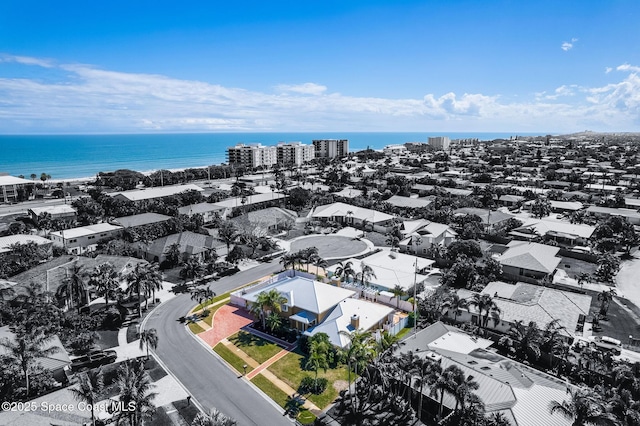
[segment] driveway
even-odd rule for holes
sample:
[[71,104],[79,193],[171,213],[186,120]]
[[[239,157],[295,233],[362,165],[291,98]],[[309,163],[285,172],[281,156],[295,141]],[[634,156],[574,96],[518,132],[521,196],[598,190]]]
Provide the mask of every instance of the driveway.
[[237,307],[229,305],[224,305],[215,312],[212,323],[212,328],[197,335],[201,339],[210,347],[214,347],[222,340],[236,333],[241,329],[254,321],[253,316],[246,311]]

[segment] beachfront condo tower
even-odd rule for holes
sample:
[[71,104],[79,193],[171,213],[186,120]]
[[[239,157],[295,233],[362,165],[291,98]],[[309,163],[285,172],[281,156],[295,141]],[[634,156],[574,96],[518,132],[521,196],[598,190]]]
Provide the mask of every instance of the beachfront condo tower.
[[315,148],[315,158],[331,158],[340,157],[348,155],[349,151],[349,141],[346,139],[327,139],[323,140],[313,140],[313,145]]
[[443,150],[445,151],[449,149],[450,145],[450,138],[446,136],[442,136],[438,137],[429,137],[428,140],[428,145],[434,149],[435,150]]

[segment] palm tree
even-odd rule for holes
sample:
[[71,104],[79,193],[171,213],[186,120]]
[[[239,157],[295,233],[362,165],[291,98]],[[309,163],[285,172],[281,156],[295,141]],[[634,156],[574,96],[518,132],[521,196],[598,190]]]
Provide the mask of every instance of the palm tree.
[[43,332],[31,333],[27,333],[19,328],[14,339],[10,340],[6,338],[0,340],[0,346],[5,349],[5,357],[11,363],[19,367],[23,373],[25,377],[26,396],[28,397],[30,392],[30,373],[32,368],[38,363],[37,359],[50,356],[59,351],[58,347],[51,347],[45,348],[45,346],[52,337],[46,337]]
[[344,281],[347,282],[349,278],[350,277],[354,278],[356,274],[352,266],[353,265],[351,261],[344,262],[346,263],[340,262],[339,261],[338,266],[335,271],[335,275],[340,278],[344,278]]
[[410,366],[412,374],[415,374],[415,385],[418,386],[419,397],[418,404],[418,409],[417,411],[419,419],[422,419],[423,394],[425,385],[429,385],[435,383],[438,378],[442,373],[442,369],[441,364],[428,358],[413,357],[413,361]]
[[455,396],[456,386],[455,377],[460,369],[460,368],[455,365],[451,365],[444,370],[441,374],[437,375],[431,389],[431,396],[437,397],[439,392],[439,403],[438,418],[442,420],[443,404],[444,394],[448,393]]
[[233,222],[225,221],[220,224],[220,226],[218,230],[218,234],[219,238],[223,240],[227,247],[227,253],[231,252],[230,251],[230,245],[235,242],[239,238],[240,234],[237,229],[235,224]]
[[329,367],[328,358],[328,354],[331,349],[326,341],[312,340],[310,344],[308,357],[305,364],[305,368],[313,370],[315,372],[314,385],[317,389],[318,371],[321,367],[325,372]]
[[605,290],[601,291],[598,295],[597,300],[601,302],[600,307],[600,313],[602,316],[606,316],[609,308],[610,303],[617,294],[615,289],[611,289],[609,290]]
[[147,359],[149,359],[149,348],[156,349],[158,344],[158,337],[157,332],[155,328],[150,328],[152,329],[145,330],[141,332],[139,346],[141,351],[146,346]]
[[166,248],[168,249],[164,252],[166,260],[173,266],[176,266],[180,264],[182,253],[180,249],[180,243],[173,243]]
[[[355,330],[351,332],[347,332],[343,330],[339,333],[348,339],[349,343],[344,350],[343,354],[347,362],[348,372],[348,379],[349,389],[351,389],[351,372],[353,368],[356,377],[358,374],[358,370],[363,371],[368,362],[374,358],[375,354],[375,343],[371,333],[363,330]],[[352,397],[352,406],[354,410],[357,405],[357,401],[353,404],[353,396],[357,396],[358,391],[357,386],[357,381],[355,381],[355,388],[353,393],[349,391]]]
[[294,270],[295,268],[296,260],[293,254],[287,254],[283,256],[282,256],[279,262],[283,264],[283,268],[286,270],[290,267]]
[[197,301],[200,306],[204,302],[213,299],[217,294],[208,287],[205,288],[196,288],[191,291],[191,299]]
[[142,302],[141,298],[143,292],[148,294],[149,284],[157,279],[154,269],[148,263],[137,263],[132,271],[127,274],[125,278],[129,285],[128,291],[130,295],[134,291],[137,295],[138,315],[142,317]]
[[274,288],[266,292],[264,291],[258,294],[251,308],[251,312],[261,318],[263,328],[266,328],[266,322],[267,316],[271,313],[275,313],[279,314],[282,310],[282,305],[286,304],[289,301]]
[[184,263],[182,268],[180,271],[180,275],[185,281],[185,283],[190,280],[195,283],[196,279],[200,279],[203,275],[204,277],[205,270],[204,266],[200,259],[196,257],[191,257]]
[[324,270],[328,265],[328,262],[323,258],[318,255],[316,255],[311,259],[312,264],[316,267],[316,274],[319,274],[320,267]]
[[281,327],[283,323],[283,321],[281,317],[277,314],[272,312],[266,317],[265,324],[269,329],[272,333],[277,329]]
[[455,388],[456,390],[454,394],[456,401],[456,405],[455,410],[457,411],[459,406],[464,410],[466,403],[469,399],[469,395],[474,391],[479,389],[479,383],[475,379],[473,375],[469,375],[465,377],[464,373],[460,368],[458,372],[457,370],[454,375]]
[[104,296],[106,305],[109,305],[109,297],[119,288],[120,282],[120,276],[111,263],[103,263],[96,266],[90,277],[90,283],[94,285],[98,294]]
[[454,322],[457,321],[457,317],[461,309],[465,309],[469,306],[469,301],[464,298],[460,298],[456,292],[451,292],[445,300],[442,305],[443,309],[443,315],[448,312],[452,311],[454,316]]
[[515,352],[522,360],[527,360],[531,357],[537,359],[541,356],[541,351],[540,347],[542,342],[542,337],[536,323],[531,320],[527,326],[525,326],[523,320],[516,320],[509,330],[509,335],[516,343]]
[[127,423],[132,426],[141,426],[145,418],[150,417],[153,413],[154,407],[151,401],[155,398],[156,393],[151,392],[153,385],[149,376],[144,368],[144,362],[137,360],[131,360],[122,364],[118,372],[116,379],[116,384],[120,393],[120,401],[124,407],[128,407],[132,406],[134,410],[121,412],[120,416],[129,422]]
[[481,318],[480,324],[481,328],[486,328],[488,321],[490,315],[493,318],[494,322],[498,322],[501,311],[499,307],[490,295],[482,293],[474,293],[472,298],[469,302],[469,306],[473,306],[476,307]]
[[599,394],[588,388],[568,388],[567,390],[571,399],[560,402],[552,401],[550,408],[551,415],[558,412],[568,419],[573,420],[572,426],[579,426],[595,424],[597,425],[602,424],[618,425],[620,423],[612,413],[607,412],[606,405]]
[[404,288],[398,284],[392,289],[392,293],[393,293],[397,300],[397,308],[399,308],[399,305],[400,297],[406,294],[406,292]]
[[87,276],[81,265],[78,264],[78,262],[74,262],[71,266],[71,270],[67,269],[65,271],[67,275],[63,281],[65,283],[57,289],[57,293],[59,297],[63,297],[66,301],[67,306],[70,308],[76,307],[79,314],[81,306],[87,304],[87,290],[85,281]]
[[361,271],[359,274],[355,274],[360,277],[359,278],[363,286],[367,287],[369,283],[372,278],[377,278],[377,277],[372,267],[368,265],[363,262],[361,262],[360,267]]
[[91,422],[93,426],[95,426],[95,411],[94,406],[98,401],[99,396],[104,387],[104,377],[101,369],[91,370],[82,374],[79,378],[79,384],[77,388],[75,387],[70,388],[72,394],[75,399],[86,404],[91,408]]

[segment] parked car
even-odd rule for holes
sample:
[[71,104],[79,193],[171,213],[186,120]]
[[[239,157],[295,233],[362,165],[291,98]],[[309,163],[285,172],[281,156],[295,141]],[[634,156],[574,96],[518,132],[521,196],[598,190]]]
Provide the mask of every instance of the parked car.
[[74,371],[79,371],[85,369],[89,369],[108,364],[115,362],[117,356],[116,352],[111,350],[105,351],[92,351],[87,354],[72,360],[71,365],[71,369]]
[[611,337],[605,336],[590,336],[591,345],[603,350],[607,350],[619,355],[621,354],[622,346],[622,342],[619,340]]

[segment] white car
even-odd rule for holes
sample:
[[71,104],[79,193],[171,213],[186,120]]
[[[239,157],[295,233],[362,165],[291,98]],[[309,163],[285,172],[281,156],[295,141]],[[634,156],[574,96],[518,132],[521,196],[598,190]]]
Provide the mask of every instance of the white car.
[[622,347],[622,343],[620,340],[606,336],[590,336],[589,339],[591,341],[591,345],[604,350],[612,351],[617,355],[621,354]]

